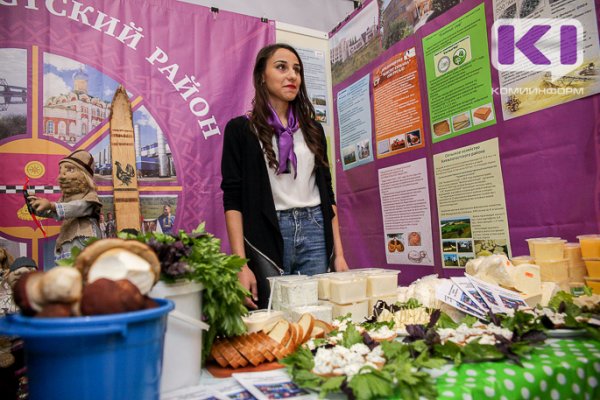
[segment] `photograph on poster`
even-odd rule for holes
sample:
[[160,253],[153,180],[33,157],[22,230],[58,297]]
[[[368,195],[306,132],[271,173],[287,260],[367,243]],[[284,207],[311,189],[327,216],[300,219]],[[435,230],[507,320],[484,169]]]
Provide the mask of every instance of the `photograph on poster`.
[[[140,201],[141,217],[142,219],[141,230],[145,233],[152,231],[164,233],[173,233],[173,226],[176,220],[177,202],[177,195],[140,195]],[[114,205],[112,195],[100,195],[99,197],[102,204],[101,219],[100,226],[106,237],[116,237]]]
[[421,246],[422,243],[421,234],[420,232],[410,232],[408,235],[408,246]]
[[348,146],[343,149],[343,161],[345,165],[348,165],[353,163],[357,161],[355,146]]
[[409,147],[416,146],[420,144],[421,144],[421,135],[420,130],[416,130],[408,133],[407,134],[407,143]]
[[436,122],[433,125],[433,131],[436,136],[442,136],[451,132],[450,127],[449,121],[448,119],[444,119],[444,120]]
[[43,80],[43,134],[72,146],[80,143],[85,136],[94,131],[107,120],[110,114],[110,106],[115,92],[118,86],[117,82],[95,69],[78,61],[52,53],[44,53]]
[[356,71],[378,56],[382,51],[380,42],[379,23],[379,10],[377,6],[377,1],[372,1],[363,7],[358,14],[353,17],[352,23],[344,26],[329,39],[332,76],[334,85],[342,82]]
[[390,150],[390,146],[389,139],[385,139],[377,142],[378,150],[378,154],[384,154],[389,152]]
[[406,135],[403,134],[390,138],[391,142],[391,150],[393,151],[402,149],[406,148],[406,143],[405,136]]
[[471,125],[470,116],[469,118],[469,113],[465,112],[459,114],[452,117],[452,125],[453,131],[459,131],[463,129],[469,128]]
[[444,262],[444,266],[449,267],[458,267],[458,256],[455,254],[448,254],[444,253],[443,256]]
[[5,138],[27,133],[27,99],[28,95],[27,74],[27,50],[16,48],[0,48],[0,89],[3,93],[0,97],[0,140]]
[[360,160],[368,158],[371,154],[370,149],[370,141],[368,140],[363,140],[365,141],[358,142],[356,145],[356,152],[358,155],[358,159]]
[[405,248],[403,241],[403,233],[395,233],[393,234],[388,234],[387,236],[388,238],[387,249],[389,253],[398,252],[404,252]]
[[473,124],[476,125],[492,120],[495,118],[493,110],[493,105],[490,103],[475,108],[471,110]]
[[[174,159],[169,145],[163,132],[144,106],[133,112],[134,136],[134,143],[136,155],[136,169],[138,180],[142,182],[155,182],[163,184],[176,183],[177,177]],[[94,156],[95,170],[94,178],[97,184],[103,185],[112,180],[112,163],[109,132],[107,131],[99,142],[92,147],[89,152]]]
[[457,251],[463,253],[472,253],[473,251],[473,244],[471,240],[460,240],[462,241],[457,241]]
[[472,238],[471,227],[471,219],[467,217],[458,217],[460,218],[442,219],[441,222],[441,227],[442,239],[449,239],[468,238]]
[[508,256],[508,244],[506,240],[502,239],[492,240],[494,239],[487,239],[485,240],[474,240],[474,251],[477,257],[486,256],[494,254],[500,254]]
[[458,255],[459,257],[459,266],[461,267],[465,267],[469,260],[471,260],[475,258],[474,254],[473,253],[465,254],[462,253]]
[[446,252],[456,252],[457,250],[457,245],[456,241],[448,240],[443,240],[443,251]]

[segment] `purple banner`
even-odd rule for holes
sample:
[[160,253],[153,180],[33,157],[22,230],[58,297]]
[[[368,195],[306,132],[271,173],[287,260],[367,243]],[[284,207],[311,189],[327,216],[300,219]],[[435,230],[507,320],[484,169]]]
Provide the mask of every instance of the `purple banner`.
[[18,191],[29,176],[32,192],[51,198],[58,197],[57,182],[58,160],[76,149],[89,150],[95,158],[95,177],[105,216],[112,207],[112,171],[108,126],[111,100],[119,84],[124,86],[132,101],[136,139],[136,155],[144,229],[158,229],[160,215],[165,204],[170,206],[175,216],[175,229],[191,230],[204,220],[208,231],[220,237],[226,237],[220,187],[220,161],[223,132],[228,119],[248,111],[253,94],[251,69],[258,49],[274,41],[274,23],[223,11],[213,13],[208,8],[180,3],[150,0],[94,1],[86,0],[81,2],[35,1],[0,2],[0,89],[5,89],[0,104],[0,243],[18,251],[14,256],[27,254],[47,259],[60,223],[52,220],[42,220],[52,237],[44,239],[24,210],[23,198]]

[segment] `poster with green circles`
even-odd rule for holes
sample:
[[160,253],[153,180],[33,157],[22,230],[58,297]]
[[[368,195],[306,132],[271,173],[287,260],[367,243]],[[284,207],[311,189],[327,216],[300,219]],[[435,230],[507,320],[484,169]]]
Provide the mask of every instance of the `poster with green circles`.
[[432,139],[434,143],[495,124],[496,120],[492,96],[491,74],[485,17],[484,2],[451,23],[424,38],[423,43]]

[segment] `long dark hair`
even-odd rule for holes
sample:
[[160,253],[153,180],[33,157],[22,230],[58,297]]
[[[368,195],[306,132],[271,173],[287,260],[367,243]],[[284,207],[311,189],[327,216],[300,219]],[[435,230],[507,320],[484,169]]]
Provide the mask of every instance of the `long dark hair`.
[[297,96],[290,104],[299,122],[306,144],[315,157],[315,166],[328,166],[325,160],[325,149],[321,139],[321,134],[314,120],[315,116],[315,110],[308,97],[304,76],[304,68],[300,57],[294,48],[286,44],[276,43],[262,48],[257,55],[253,72],[253,82],[255,90],[255,96],[252,102],[252,111],[249,118],[262,145],[270,168],[277,170],[278,165],[272,143],[272,138],[275,133],[273,128],[269,125],[267,117],[270,113],[269,104],[269,94],[266,86],[263,82],[263,75],[266,69],[267,60],[279,49],[283,48],[290,51],[299,59],[301,82]]

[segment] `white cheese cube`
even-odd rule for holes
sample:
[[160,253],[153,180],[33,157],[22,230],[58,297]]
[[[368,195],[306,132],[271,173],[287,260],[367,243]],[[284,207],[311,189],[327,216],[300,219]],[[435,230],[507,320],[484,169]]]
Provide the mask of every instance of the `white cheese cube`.
[[345,304],[365,300],[367,296],[367,279],[365,275],[352,273],[340,273],[330,276],[330,301],[340,304]]

